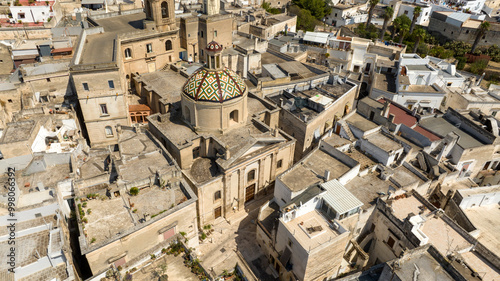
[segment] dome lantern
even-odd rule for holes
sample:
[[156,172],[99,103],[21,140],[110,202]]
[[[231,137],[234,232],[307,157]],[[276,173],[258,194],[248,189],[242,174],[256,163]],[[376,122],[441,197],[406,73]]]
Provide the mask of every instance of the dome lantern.
[[217,70],[222,68],[221,57],[221,53],[223,49],[222,45],[221,45],[214,41],[213,41],[208,44],[206,48],[207,60],[207,68],[211,70]]

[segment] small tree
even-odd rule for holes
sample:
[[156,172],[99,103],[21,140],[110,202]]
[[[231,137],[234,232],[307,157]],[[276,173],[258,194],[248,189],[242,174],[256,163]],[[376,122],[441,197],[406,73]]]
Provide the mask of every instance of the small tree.
[[393,14],[394,14],[394,10],[392,7],[388,6],[385,11],[384,16],[384,20],[382,30],[380,36],[380,40],[383,40],[387,29],[388,24],[392,18]]
[[404,39],[406,35],[409,31],[409,26],[406,24],[402,24],[404,25],[401,25],[399,32],[400,37],[399,40],[399,44],[402,44]]
[[490,23],[486,21],[483,21],[480,25],[474,42],[471,49],[471,53],[474,53],[479,43],[482,36],[488,31],[490,27]]
[[139,189],[136,187],[132,187],[129,192],[131,194],[129,195],[135,196],[139,194]]
[[413,16],[410,29],[410,34],[412,34],[414,30],[416,23],[416,22],[422,11],[421,7],[417,6],[418,7],[415,7],[413,12]]
[[488,65],[488,61],[486,60],[478,60],[471,64],[470,71],[475,74],[479,74],[478,75],[482,74]]
[[417,51],[417,49],[420,43],[421,39],[425,38],[426,34],[425,30],[420,27],[417,27],[415,30],[415,32],[413,34],[415,38],[415,44],[413,49],[413,53],[416,53]]
[[374,9],[379,2],[379,0],[369,0],[369,4],[368,19],[366,25],[366,27],[369,27],[371,23],[372,18],[374,10]]

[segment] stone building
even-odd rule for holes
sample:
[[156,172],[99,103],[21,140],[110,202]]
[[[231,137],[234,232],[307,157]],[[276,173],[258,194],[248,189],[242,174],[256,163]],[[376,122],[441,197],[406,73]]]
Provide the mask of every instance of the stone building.
[[129,125],[130,121],[126,93],[131,86],[133,74],[153,72],[164,68],[170,64],[178,61],[181,55],[179,51],[179,37],[175,17],[173,0],[159,1],[155,0],[145,2],[145,14],[139,11],[134,10],[118,16],[111,14],[95,15],[88,19],[95,27],[84,29],[80,37],[70,69],[73,81],[78,97],[88,135],[92,146],[100,146],[117,143],[117,138],[116,126],[121,125]]
[[[449,12],[440,12],[436,11],[431,14],[429,25],[429,32],[442,42],[451,41],[462,41],[471,44],[473,44],[479,30],[479,27],[482,21],[474,18],[475,16],[467,13]],[[500,23],[490,22],[491,26],[479,42],[479,46],[488,46],[500,44],[499,36],[500,34]]]
[[234,28],[234,19],[232,14],[220,13],[220,5],[219,1],[211,0],[204,0],[203,7],[203,15],[199,16],[197,14],[180,18],[180,47],[186,50],[186,57],[181,58],[189,61],[200,62],[204,62],[205,57],[205,48],[209,42],[216,41],[225,49],[232,47],[232,36]]
[[[183,178],[179,167],[161,144],[146,130],[144,134],[129,127],[119,127],[118,151],[112,153],[106,149],[91,149],[88,154],[76,156],[73,160],[73,167],[77,172],[74,181],[77,209],[80,249],[87,260],[94,276],[106,271],[111,267],[129,270],[150,260],[150,254],[159,255],[162,248],[166,248],[172,241],[184,234],[188,240],[187,247],[196,247],[198,243],[198,227],[196,217],[196,196]],[[131,192],[132,187],[138,188],[138,195]]]
[[469,233],[448,216],[442,210],[438,209],[416,192],[410,192],[403,196],[385,200],[378,200],[376,210],[372,215],[369,222],[358,239],[359,245],[367,250],[370,256],[369,265],[385,262],[399,257],[409,250],[422,246],[431,244],[436,249],[438,253],[454,263],[460,261],[454,265],[461,266],[464,270],[469,271],[467,276],[476,276],[481,275],[482,280],[495,280],[498,276],[500,266],[498,256],[474,237],[474,233]]
[[335,121],[341,118],[352,110],[354,101],[358,94],[359,86],[345,79],[341,81],[336,81],[331,84],[325,84],[309,90],[290,92],[292,91],[284,91],[276,95],[270,95],[266,97],[282,109],[280,116],[280,128],[297,139],[294,159],[297,161],[310,151],[319,140],[328,130],[332,129]]
[[206,48],[207,66],[195,72],[186,82],[182,90],[180,103],[169,113],[151,115],[148,119],[150,131],[158,138],[173,156],[183,171],[184,176],[194,189],[198,197],[198,214],[201,226],[223,216],[229,219],[235,211],[243,209],[246,203],[266,192],[269,185],[273,182],[276,175],[292,165],[295,140],[277,128],[279,109],[267,102],[248,93],[247,86],[239,76],[232,71],[222,66],[221,53],[223,46],[212,41]]
[[[279,280],[323,280],[336,276],[340,267],[345,248],[351,234],[334,216],[326,214],[328,210],[334,208],[341,212],[351,212],[356,213],[362,203],[351,194],[337,181],[333,180],[325,183],[312,185],[280,208],[274,200],[265,204],[261,209],[257,225],[257,240],[259,245],[270,258],[271,268],[275,275],[279,275]],[[341,207],[337,200],[337,195],[345,198]]]

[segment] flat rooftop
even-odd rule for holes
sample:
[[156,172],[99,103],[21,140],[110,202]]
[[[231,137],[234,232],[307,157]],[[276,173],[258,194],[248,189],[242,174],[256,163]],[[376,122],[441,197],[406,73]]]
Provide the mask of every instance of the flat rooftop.
[[190,140],[200,136],[192,130],[182,119],[182,117],[179,112],[179,114],[172,114],[168,113],[161,116],[162,120],[167,118],[167,120],[159,122],[160,114],[152,117],[148,117],[148,122],[153,124],[166,136],[168,140],[175,144],[179,146],[186,143]]
[[330,170],[330,179],[337,179],[351,169],[349,167],[326,152],[320,149],[316,149],[303,160],[295,165],[291,170],[281,176],[281,180],[294,192],[302,190],[316,182],[323,182],[325,170]]
[[495,205],[490,205],[470,208],[463,210],[464,212],[475,227],[481,231],[478,240],[497,255],[500,255],[500,210],[497,204],[493,204]]
[[7,123],[7,127],[3,132],[2,138],[0,139],[0,143],[4,144],[17,142],[24,141],[28,140],[31,136],[35,127],[36,122],[32,120],[22,121]]
[[148,176],[154,176],[158,170],[162,173],[166,172],[170,170],[174,170],[177,168],[174,166],[169,164],[168,160],[163,156],[162,152],[158,151],[149,153],[144,154],[127,161],[121,161],[121,163],[117,163],[117,166],[119,173],[124,181],[129,182],[133,182],[144,178]]
[[324,142],[330,145],[335,148],[340,147],[351,144],[352,142],[336,134],[332,134],[331,136],[322,140]]
[[394,74],[383,74],[375,73],[374,83],[374,88],[385,91],[391,93],[396,94],[396,81],[393,75]]
[[156,71],[154,72],[141,74],[138,79],[146,85],[146,90],[153,91],[160,96],[163,102],[168,103],[173,103],[177,102],[181,100],[181,95],[184,84],[188,79],[177,72],[171,70],[167,70],[165,71]]
[[430,118],[424,118],[420,120],[419,125],[437,135],[443,139],[448,133],[453,132],[460,136],[458,143],[461,146],[466,149],[480,146],[484,145],[484,144],[472,136],[456,127],[456,126],[448,121],[442,117],[434,117]]
[[400,280],[411,280],[415,277],[416,267],[418,267],[418,279],[425,280],[430,280],[451,281],[456,280],[449,275],[445,269],[444,264],[436,259],[427,251],[420,254],[409,256],[403,256],[400,260],[402,261],[397,263],[398,265],[394,270],[395,275],[397,275]]
[[360,169],[363,170],[367,168],[371,167],[379,163],[373,160],[362,152],[357,149],[359,148],[353,147],[348,150],[342,153],[344,153],[345,154],[356,161],[360,164]]
[[431,85],[409,85],[406,89],[406,90],[400,92],[411,92],[430,93],[437,93],[445,95],[443,94],[445,93],[441,91],[437,88]]
[[361,115],[357,113],[354,113],[344,120],[348,123],[354,126],[364,132],[377,128],[379,125],[367,119]]
[[86,179],[101,175],[107,172],[109,168],[107,164],[106,165],[109,155],[108,151],[103,150],[90,150],[89,156],[84,159],[78,158],[79,172],[80,178]]
[[422,64],[417,64],[413,65],[404,65],[408,70],[413,71],[417,71],[421,72],[422,71],[434,71],[429,66]]
[[[433,244],[440,253],[446,256],[448,254],[453,251],[460,251],[472,246],[461,234],[456,231],[440,217],[430,213],[427,209],[422,216],[426,219],[420,229],[429,239],[429,243]],[[418,208],[424,204],[413,196],[408,197],[392,201],[392,205],[391,205],[395,215],[402,221],[410,213],[419,214],[420,208]]]
[[82,51],[82,55],[79,64],[89,64],[108,63],[113,61],[113,53],[116,47],[114,45],[114,41],[119,34],[139,31],[143,29],[143,20],[146,18],[144,13],[135,13],[137,14],[132,14],[106,18],[94,20],[98,25],[103,27],[105,32],[103,33],[90,35],[86,37],[86,42]]
[[[83,210],[88,221],[85,225],[86,226],[88,245],[94,237],[97,244],[112,238],[125,232],[140,224],[147,214],[151,215],[151,219],[163,213],[188,200],[189,195],[185,193],[179,185],[172,184],[170,188],[163,189],[156,186],[142,188],[137,196],[130,196],[126,191],[119,195],[111,194],[109,199],[103,200],[98,199],[86,201],[87,205]],[[106,198],[106,191],[105,189],[98,192],[101,198]],[[128,203],[134,203],[134,207],[129,209]],[[92,210],[90,214],[87,213],[88,208]]]
[[402,165],[394,169],[394,173],[391,178],[391,181],[395,181],[396,182],[402,187],[408,186],[413,184],[416,183],[419,185],[423,184],[424,182],[421,178],[416,175],[410,170],[404,166]]
[[393,140],[382,133],[380,132],[369,134],[366,138],[368,141],[381,149],[387,152],[390,152],[398,150],[404,147],[399,143]]
[[357,176],[346,184],[344,185],[349,192],[350,192],[364,204],[362,208],[367,209],[376,204],[376,200],[380,197],[379,193],[387,194],[389,187],[392,184],[388,181],[381,180],[379,177],[380,173],[378,172],[372,172],[364,176]]
[[22,65],[22,68],[26,76],[30,76],[41,75],[49,74],[59,72],[69,71],[69,61],[64,61],[66,62],[60,62],[48,63],[38,64]]
[[286,223],[281,220],[281,221],[288,231],[289,233],[293,233],[295,238],[303,249],[313,249],[326,243],[328,243],[340,235],[340,234],[332,228],[328,222],[318,211],[314,210],[298,217]]

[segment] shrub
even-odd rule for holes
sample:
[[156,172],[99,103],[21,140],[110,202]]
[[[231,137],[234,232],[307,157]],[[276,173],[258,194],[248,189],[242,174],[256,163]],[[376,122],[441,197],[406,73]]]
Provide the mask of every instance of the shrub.
[[90,209],[88,209],[87,212],[87,214],[91,214],[92,210]]
[[131,212],[136,213],[137,211],[137,209],[135,209]]
[[82,207],[85,207],[83,208],[87,207],[87,202],[84,202],[82,205]]
[[155,254],[151,254],[150,256],[152,260],[156,259],[156,255]]
[[201,240],[203,240],[207,238],[207,236],[205,232],[202,232],[201,235]]
[[457,57],[458,62],[456,68],[459,70],[463,70],[465,68],[466,62],[466,58],[464,57]]
[[96,240],[96,238],[92,238],[90,242],[91,244],[95,242]]
[[479,75],[483,73],[486,68],[488,64],[488,61],[486,60],[479,60],[471,64],[470,71],[475,74],[477,74]]
[[118,266],[117,269],[119,271],[123,270],[122,269],[122,266]]
[[136,187],[132,187],[129,192],[131,194],[129,195],[135,196],[139,194],[139,189]]

